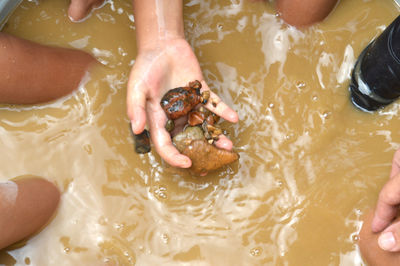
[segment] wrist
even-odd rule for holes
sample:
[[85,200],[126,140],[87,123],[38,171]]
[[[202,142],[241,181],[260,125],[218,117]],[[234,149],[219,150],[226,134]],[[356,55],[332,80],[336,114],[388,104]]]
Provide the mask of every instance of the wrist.
[[164,50],[165,50],[169,47],[174,47],[178,44],[183,42],[187,43],[186,39],[182,36],[177,35],[175,36],[171,35],[166,38],[155,38],[146,40],[142,40],[137,42],[137,50],[139,54],[146,53],[144,52],[159,50],[159,51]]

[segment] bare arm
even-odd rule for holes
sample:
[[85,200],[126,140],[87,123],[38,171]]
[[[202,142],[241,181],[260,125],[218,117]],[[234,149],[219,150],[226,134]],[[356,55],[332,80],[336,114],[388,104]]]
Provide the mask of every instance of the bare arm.
[[50,101],[68,94],[77,88],[89,65],[95,62],[95,59],[90,55],[84,52],[71,49],[49,47],[15,37],[4,33],[0,33],[0,103],[25,104],[30,104]]
[[136,28],[136,33],[138,49],[138,53],[142,52],[146,49],[153,49],[161,46],[168,45],[168,40],[181,39],[185,39],[184,32],[182,8],[182,0],[171,0],[167,1],[163,0],[155,1],[157,0],[133,0],[133,6]]
[[[132,131],[136,134],[140,134],[148,123],[152,141],[157,151],[164,160],[172,166],[186,168],[192,166],[189,158],[179,153],[172,143],[170,134],[165,129],[167,118],[160,105],[161,97],[170,89],[185,86],[191,81],[198,80],[202,83],[202,90],[210,90],[205,82],[197,59],[190,46],[184,37],[182,6],[182,0],[134,0],[133,3],[137,37],[138,54],[134,65],[131,71],[128,84],[127,107],[127,112],[132,124]],[[237,114],[230,108],[216,95],[211,92],[211,96],[218,104],[214,107],[210,102],[206,105],[208,109],[230,122],[237,122],[238,118]],[[221,148],[232,149],[232,143],[226,138],[221,138],[219,144]]]

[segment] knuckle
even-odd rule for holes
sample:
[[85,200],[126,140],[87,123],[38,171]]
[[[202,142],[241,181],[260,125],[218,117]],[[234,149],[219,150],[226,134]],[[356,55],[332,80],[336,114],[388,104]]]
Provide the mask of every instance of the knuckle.
[[379,196],[379,200],[384,203],[391,205],[397,205],[399,202],[400,204],[400,193],[397,191],[385,189],[384,189],[380,192]]

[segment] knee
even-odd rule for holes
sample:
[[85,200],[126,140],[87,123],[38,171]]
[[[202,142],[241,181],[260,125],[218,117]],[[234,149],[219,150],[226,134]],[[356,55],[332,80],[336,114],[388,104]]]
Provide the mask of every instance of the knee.
[[308,26],[314,23],[321,21],[326,18],[335,6],[338,0],[281,0],[277,0],[276,6],[278,11],[281,15],[282,19],[287,23],[294,26],[299,27]]

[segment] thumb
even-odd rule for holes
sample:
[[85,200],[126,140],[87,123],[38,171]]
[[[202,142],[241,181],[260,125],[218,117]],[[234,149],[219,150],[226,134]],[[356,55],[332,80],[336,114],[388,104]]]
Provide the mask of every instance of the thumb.
[[146,122],[146,113],[145,109],[146,105],[146,94],[144,93],[143,82],[141,81],[137,82],[133,81],[128,83],[127,106],[127,113],[132,125],[132,131],[136,134],[140,134],[144,130]]

